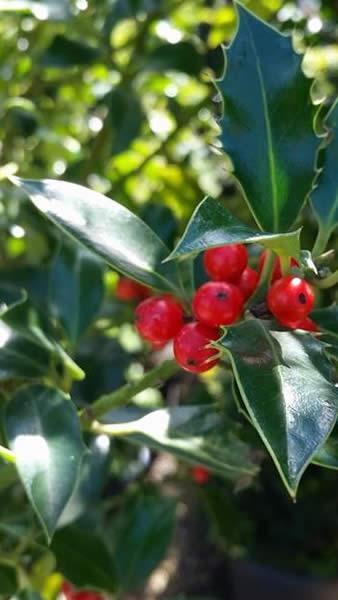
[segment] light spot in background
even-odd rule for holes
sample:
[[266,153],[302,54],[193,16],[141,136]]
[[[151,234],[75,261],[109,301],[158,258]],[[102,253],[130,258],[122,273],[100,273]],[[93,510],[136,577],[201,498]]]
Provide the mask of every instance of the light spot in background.
[[25,231],[21,226],[17,225],[13,225],[10,229],[10,232],[13,237],[19,239],[24,237],[25,235]]
[[174,84],[170,84],[165,88],[164,92],[167,97],[172,98],[176,97],[178,92],[178,89],[176,85]]
[[54,162],[52,167],[53,171],[56,175],[61,175],[65,172],[66,168],[66,164],[65,161],[61,160],[58,160]]
[[15,454],[18,455],[24,456],[26,463],[39,461],[41,464],[46,465],[49,460],[49,450],[48,445],[46,441],[42,436],[38,435],[19,435],[14,439],[13,449]]
[[88,4],[87,0],[77,0],[76,2],[76,6],[80,11],[84,11],[88,8]]
[[110,445],[110,441],[109,436],[102,434],[98,436],[95,441],[95,444],[100,451],[104,454],[106,454],[109,449]]
[[35,17],[39,20],[43,21],[47,20],[49,16],[49,12],[47,7],[43,5],[38,3],[34,3],[32,7],[32,12]]
[[310,18],[307,23],[307,28],[309,32],[315,34],[322,30],[323,24],[321,18],[317,15]]
[[96,116],[92,116],[89,118],[88,125],[89,129],[93,132],[97,133],[97,132],[101,131],[102,127],[103,127],[103,123],[102,119]]
[[163,39],[171,44],[175,44],[182,40],[183,35],[181,31],[177,29],[168,22],[169,21],[161,20],[157,23],[155,31],[157,35],[162,39]]
[[27,50],[29,47],[29,41],[25,38],[19,38],[17,42],[17,46],[18,50],[23,52]]

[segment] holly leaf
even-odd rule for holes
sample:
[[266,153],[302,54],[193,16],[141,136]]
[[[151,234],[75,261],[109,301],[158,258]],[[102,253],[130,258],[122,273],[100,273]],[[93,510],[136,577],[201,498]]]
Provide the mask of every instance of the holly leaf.
[[174,44],[163,44],[153,49],[147,56],[147,61],[144,68],[145,70],[154,71],[158,71],[162,73],[165,71],[176,71],[194,76],[198,75],[203,66],[203,57],[191,43],[186,41],[184,41]]
[[41,523],[48,539],[50,541],[62,513],[74,490],[85,451],[75,407],[69,399],[57,389],[40,385],[34,385],[20,389],[14,395],[6,408],[5,427],[10,447],[15,455],[17,469],[29,500]]
[[100,51],[96,48],[90,46],[80,41],[70,39],[61,34],[57,34],[43,54],[40,61],[43,67],[56,68],[62,69],[69,68],[76,66],[86,66],[91,64],[100,57]]
[[120,586],[126,591],[140,585],[146,580],[153,570],[166,555],[172,538],[175,522],[176,503],[174,499],[162,496],[154,489],[145,488],[127,499],[116,516],[112,521],[109,533],[112,541],[112,549]]
[[310,98],[311,81],[305,78],[301,68],[302,57],[293,50],[291,37],[283,35],[254,15],[240,4],[236,3],[239,22],[237,33],[227,52],[227,67],[224,79],[217,83],[224,102],[224,115],[221,121],[221,140],[224,150],[231,158],[234,168],[234,173],[242,189],[249,207],[260,229],[275,232],[287,231],[295,221],[313,185],[315,160],[320,141],[316,136],[313,129],[315,111]]
[[193,464],[200,464],[228,479],[235,480],[245,475],[254,476],[258,470],[257,466],[253,464],[247,445],[235,436],[225,418],[213,405],[202,405],[192,406],[184,406],[161,409],[151,412],[140,418],[126,423],[110,425],[113,431],[116,427],[125,432],[126,437],[129,441],[173,454]]
[[321,230],[325,233],[327,239],[338,224],[338,176],[337,172],[338,152],[338,100],[328,113],[325,123],[328,130],[328,135],[325,140],[325,148],[321,157],[322,164],[316,187],[312,193],[311,198],[312,206]]
[[116,580],[113,559],[104,541],[100,535],[90,530],[82,529],[76,525],[72,525],[56,531],[51,548],[56,557],[58,569],[71,583],[80,588],[86,588],[95,589],[112,592],[116,591]]
[[167,248],[151,229],[129,210],[111,199],[82,186],[62,181],[50,180],[24,180],[15,177],[11,180],[28,195],[35,206],[49,219],[69,235],[100,256],[109,264],[124,274],[144,284],[163,292],[171,292],[177,295],[182,295],[180,269],[175,265],[165,265],[161,264],[169,252]]
[[300,479],[305,469],[331,432],[337,417],[338,390],[330,379],[331,368],[322,344],[310,334],[284,331],[268,331],[260,320],[249,320],[229,329],[216,345],[230,356],[237,385],[249,416],[267,448],[290,495],[295,497]]
[[312,461],[315,464],[322,467],[331,469],[338,470],[338,441],[337,436],[331,435],[328,440],[324,443],[322,447],[318,449]]
[[311,314],[311,317],[319,327],[321,331],[327,332],[332,334],[338,337],[338,306],[335,304],[331,306],[319,309],[315,309]]
[[298,257],[300,252],[300,230],[284,234],[262,233],[248,226],[229,213],[220,201],[207,197],[198,205],[191,218],[182,237],[173,251],[166,260],[195,255],[209,248],[228,244],[249,243],[258,243],[279,254]]
[[78,245],[63,244],[51,268],[49,286],[49,297],[51,306],[55,316],[63,326],[71,342],[75,344],[90,325],[98,312],[102,303],[104,295],[103,272],[103,263],[93,253]]

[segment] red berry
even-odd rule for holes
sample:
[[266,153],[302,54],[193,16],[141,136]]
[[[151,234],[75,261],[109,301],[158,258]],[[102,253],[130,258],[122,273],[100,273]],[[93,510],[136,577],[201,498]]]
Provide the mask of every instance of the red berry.
[[217,281],[227,281],[232,282],[239,278],[241,274],[247,265],[248,261],[248,255],[246,247],[241,244],[232,244],[214,248],[205,251],[203,256],[205,270],[211,279]]
[[174,340],[174,353],[177,363],[185,370],[196,373],[201,373],[210,370],[219,362],[218,359],[214,360],[207,360],[218,354],[217,348],[207,347],[211,340],[217,340],[220,336],[219,332],[216,328],[210,327],[202,323],[192,322],[182,328]]
[[285,324],[290,323],[295,323],[304,320],[311,310],[315,299],[313,291],[309,284],[304,280],[298,277],[292,276],[287,276],[278,280],[270,287],[267,298],[268,307],[272,314],[279,320]]
[[259,275],[256,271],[249,267],[246,267],[243,272],[239,279],[237,280],[236,284],[240,290],[245,300],[249,298],[252,295],[256,288],[259,280]]
[[183,310],[179,303],[169,296],[158,296],[149,298],[141,302],[135,310],[136,326],[141,336],[152,343],[165,343],[176,335],[183,325]]
[[194,297],[192,307],[196,319],[208,325],[213,326],[227,325],[235,322],[239,317],[242,311],[244,302],[242,294],[236,286],[230,283],[213,281],[203,284],[197,291]]
[[[273,283],[282,277],[281,265],[281,261],[279,255],[275,260],[271,278],[271,282]],[[268,251],[266,250],[259,256],[258,269],[259,275],[260,275],[263,269],[267,256]],[[299,266],[299,264],[296,259],[292,258],[291,259],[291,266]]]
[[73,600],[73,596],[75,592],[75,590],[71,584],[68,581],[64,580],[62,584],[61,589],[62,594],[66,597],[66,600]]
[[135,300],[147,297],[149,296],[150,292],[149,288],[128,278],[124,277],[120,277],[115,290],[115,294],[118,299],[125,301]]
[[74,594],[72,600],[103,600],[103,599],[102,595],[93,591],[85,590],[81,591],[77,591],[75,595]]
[[200,485],[205,485],[203,484],[207,483],[210,478],[210,473],[208,469],[202,466],[194,466],[191,471],[192,477],[195,482]]

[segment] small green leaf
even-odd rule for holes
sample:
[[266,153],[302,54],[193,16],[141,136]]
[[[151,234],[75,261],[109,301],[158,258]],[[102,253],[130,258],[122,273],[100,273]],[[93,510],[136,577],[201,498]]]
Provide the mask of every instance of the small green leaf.
[[62,69],[77,66],[85,66],[92,63],[99,58],[100,54],[99,50],[79,41],[70,39],[61,34],[57,34],[52,41],[49,47],[45,51],[41,57],[40,62],[43,67],[56,68]]
[[35,206],[47,217],[64,231],[100,256],[109,264],[126,275],[160,291],[182,294],[180,278],[180,272],[176,265],[165,265],[161,264],[163,260],[169,253],[168,249],[150,228],[125,207],[99,193],[78,185],[62,181],[46,180],[25,180],[13,177],[13,182],[20,187],[30,198]]
[[314,167],[320,142],[313,130],[315,111],[310,98],[311,81],[304,77],[301,66],[302,57],[293,50],[291,37],[283,35],[256,17],[240,4],[236,3],[239,21],[237,33],[227,52],[227,66],[225,76],[218,84],[224,103],[224,115],[221,121],[221,141],[234,166],[234,173],[240,184],[256,222],[262,230],[277,232],[287,231],[295,221],[312,187],[315,174]]
[[311,202],[320,227],[323,231],[327,232],[327,239],[330,234],[338,225],[338,175],[337,171],[338,155],[338,100],[328,114],[325,123],[329,131],[329,135],[325,140],[324,159],[318,179],[317,184],[311,196]]
[[175,523],[175,516],[176,502],[171,498],[161,496],[156,490],[144,489],[126,500],[112,523],[109,533],[112,541],[113,555],[120,586],[125,590],[132,589],[146,581],[153,570],[166,555],[171,541]]
[[78,245],[63,244],[51,268],[50,274],[49,293],[50,303],[55,315],[64,327],[71,342],[75,344],[81,336],[91,324],[99,310],[103,300],[104,295],[103,272],[103,263],[91,252]]
[[71,583],[80,588],[85,588],[96,589],[109,592],[114,592],[116,588],[116,576],[115,578],[113,559],[105,543],[100,535],[89,530],[81,529],[79,526],[73,525],[56,531],[51,548],[56,557],[58,569]]
[[333,306],[314,310],[311,314],[311,317],[319,327],[321,331],[327,332],[338,336],[338,307],[335,303]]
[[177,71],[191,75],[198,75],[203,66],[203,60],[202,56],[194,46],[189,42],[183,41],[175,44],[164,44],[151,51],[147,56],[147,61],[145,65],[145,70],[164,72],[165,71]]
[[258,243],[280,254],[298,257],[300,250],[300,230],[284,234],[262,233],[253,229],[240,221],[228,212],[220,201],[207,197],[198,206],[192,216],[181,239],[167,260],[196,254],[210,248],[227,244],[250,243]]
[[149,413],[137,420],[117,425],[117,427],[125,431],[128,440],[173,454],[191,463],[203,465],[230,480],[235,480],[244,475],[254,476],[258,470],[251,460],[248,447],[233,434],[230,427],[222,413],[217,411],[213,405],[199,405],[195,406],[185,406],[160,409]]
[[268,331],[262,322],[255,319],[246,321],[229,329],[217,345],[221,349],[225,349],[230,356],[237,384],[246,409],[254,425],[271,455],[286,487],[291,495],[295,496],[301,476],[318,449],[323,444],[330,433],[337,417],[338,390],[330,379],[330,364],[323,351],[323,345],[310,334],[280,331]]
[[338,470],[338,439],[333,433],[318,451],[317,451],[312,461],[316,465],[331,469]]
[[85,451],[75,407],[69,399],[58,390],[40,385],[33,385],[21,389],[13,396],[6,410],[5,425],[10,447],[15,454],[17,468],[28,497],[45,531],[48,540],[51,539],[60,517],[74,490],[82,461]]

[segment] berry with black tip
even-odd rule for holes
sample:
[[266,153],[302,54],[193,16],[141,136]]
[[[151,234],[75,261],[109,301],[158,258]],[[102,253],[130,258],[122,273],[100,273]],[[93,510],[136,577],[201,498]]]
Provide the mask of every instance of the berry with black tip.
[[296,323],[306,318],[312,309],[315,297],[311,286],[304,280],[298,277],[290,275],[277,280],[270,288],[267,297],[267,301],[269,309],[276,318],[285,325],[292,326],[288,324]]
[[207,273],[212,280],[233,282],[238,279],[246,267],[248,262],[248,255],[246,247],[241,244],[232,244],[206,250],[203,257],[204,267]]
[[197,373],[206,372],[218,364],[218,359],[214,358],[218,353],[217,349],[208,346],[211,340],[219,340],[220,334],[218,329],[198,322],[192,322],[183,326],[183,327],[175,338],[173,346],[175,359],[182,368],[190,372]]
[[180,304],[170,296],[158,296],[149,298],[141,302],[137,307],[135,311],[135,316],[136,326],[141,336],[150,342],[158,344],[167,342],[177,334],[183,325],[183,310]]
[[233,324],[240,316],[243,308],[244,300],[239,288],[232,284],[227,282],[220,282],[212,281],[204,284],[199,288],[195,294],[193,301],[193,312],[196,319],[210,326],[217,326]]

